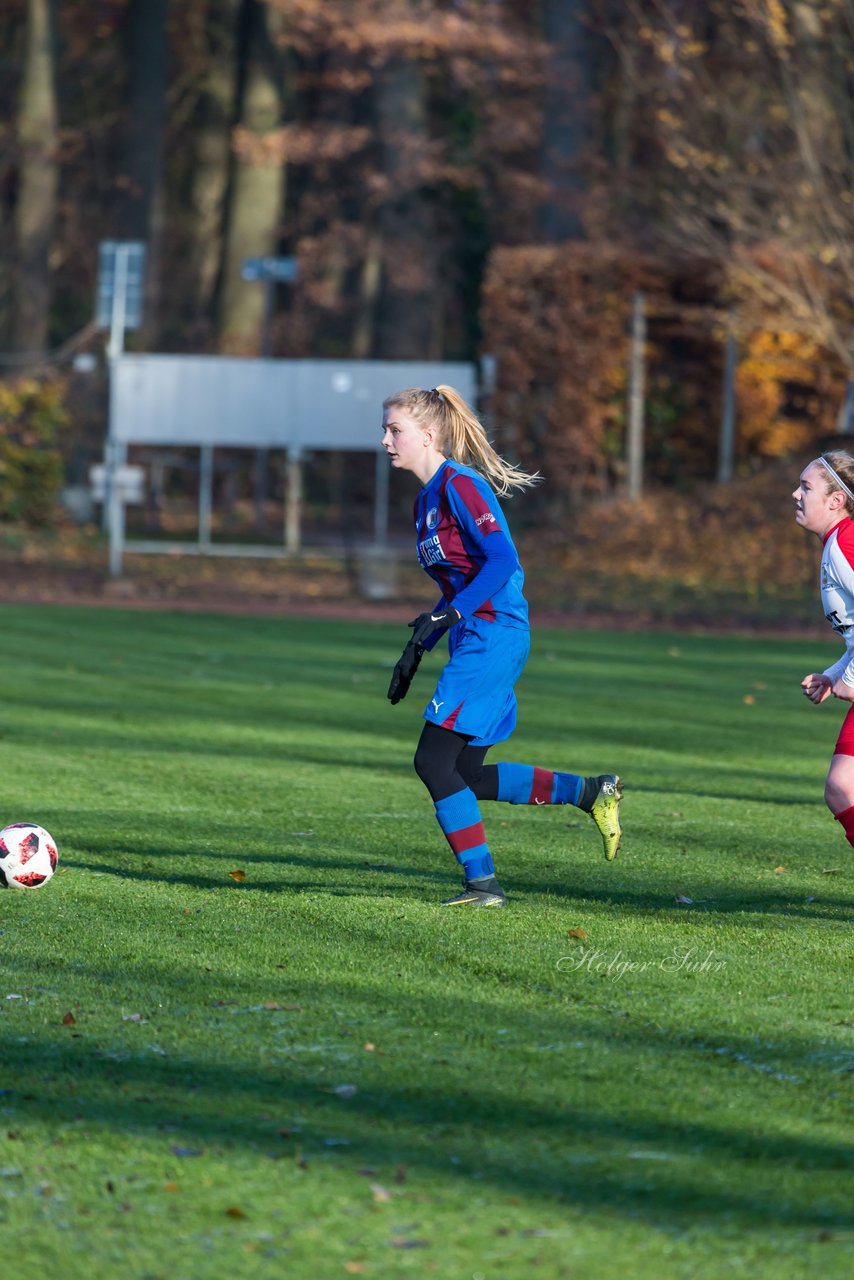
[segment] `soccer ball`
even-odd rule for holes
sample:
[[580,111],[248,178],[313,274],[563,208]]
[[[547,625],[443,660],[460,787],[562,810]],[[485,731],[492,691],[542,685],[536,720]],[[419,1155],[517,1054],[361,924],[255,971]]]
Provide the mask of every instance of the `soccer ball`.
[[34,823],[22,822],[11,824],[0,830],[0,884],[7,887],[30,888],[41,887],[51,879],[57,866],[57,848],[53,837],[42,827]]

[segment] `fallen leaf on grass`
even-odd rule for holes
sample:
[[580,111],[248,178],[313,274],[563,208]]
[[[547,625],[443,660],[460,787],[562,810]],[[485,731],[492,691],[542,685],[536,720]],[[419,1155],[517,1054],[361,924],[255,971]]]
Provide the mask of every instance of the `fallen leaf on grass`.
[[235,869],[228,872],[229,877],[238,882],[242,882],[246,880],[246,873],[240,869]]
[[148,1020],[143,1019],[141,1013],[131,1013],[133,1014],[122,1015],[122,1021],[127,1022],[132,1022],[137,1023],[146,1021]]
[[582,941],[586,941],[589,939],[589,935],[585,929],[581,927],[575,927],[568,931],[568,937]]
[[173,1181],[169,1181],[164,1184],[164,1191],[171,1193],[177,1192],[180,1189],[177,1183]]
[[745,694],[742,700],[745,705],[754,705],[756,701],[755,697],[750,694]]
[[392,1247],[403,1249],[411,1249],[424,1247],[428,1247],[428,1241],[421,1239],[408,1238],[399,1236],[393,1236],[390,1241]]
[[344,1270],[350,1274],[364,1274],[367,1270],[365,1264],[357,1261],[347,1261],[344,1265]]
[[76,1025],[76,1019],[73,1013],[68,1012],[63,1015],[62,1020],[62,1025]]
[[689,905],[693,904],[695,900],[689,897],[682,895],[677,895],[675,898],[675,903],[683,905]]
[[786,872],[786,867],[781,865],[774,868],[774,874],[782,874]]
[[366,1042],[363,1046],[363,1050],[368,1052],[372,1052],[375,1048],[375,1044],[371,1042]]
[[351,1098],[357,1094],[358,1090],[357,1086],[350,1084],[342,1084],[326,1091],[332,1093],[337,1096],[344,1098]]
[[[826,875],[832,875],[839,874],[841,870],[840,868],[830,868],[822,870],[821,874]],[[6,998],[11,998],[10,996]]]
[[246,1219],[247,1215],[239,1206],[230,1206],[225,1210],[226,1216],[236,1219]]
[[378,1183],[371,1183],[370,1188],[374,1201],[378,1203],[385,1203],[391,1201],[391,1194],[385,1187]]

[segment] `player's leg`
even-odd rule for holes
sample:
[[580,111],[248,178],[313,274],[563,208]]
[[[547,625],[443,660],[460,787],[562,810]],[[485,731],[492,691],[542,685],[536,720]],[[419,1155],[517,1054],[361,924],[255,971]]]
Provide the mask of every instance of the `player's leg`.
[[468,743],[466,736],[427,721],[423,728],[414,759],[415,769],[433,799],[437,820],[464,874],[464,888],[462,893],[447,901],[444,905],[463,906],[504,906],[505,897],[497,878],[485,834],[477,799],[456,766]]
[[487,765],[482,761],[487,749],[468,745],[458,758],[457,767],[478,800],[496,800],[525,805],[573,805],[590,814],[602,837],[605,856],[610,861],[616,857],[621,841],[619,806],[622,793],[622,782],[617,774],[608,774],[589,777],[545,769],[527,764],[505,763]]
[[825,801],[832,814],[842,826],[849,844],[854,845],[854,704],[849,709],[839,733],[825,784]]

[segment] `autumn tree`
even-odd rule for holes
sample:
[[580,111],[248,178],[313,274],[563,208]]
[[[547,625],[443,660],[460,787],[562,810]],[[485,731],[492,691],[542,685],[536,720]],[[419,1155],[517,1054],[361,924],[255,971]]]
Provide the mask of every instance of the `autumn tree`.
[[55,223],[59,173],[57,149],[58,113],[56,91],[54,0],[27,0],[26,35],[18,117],[18,158],[14,224],[16,255],[13,342],[19,352],[43,352],[47,344],[50,319],[51,283],[49,260]]
[[595,6],[619,59],[619,74],[632,80],[637,108],[632,121],[633,171],[618,196],[616,215],[623,228],[646,244],[714,259],[726,274],[725,302],[736,304],[742,330],[774,326],[801,334],[834,356],[854,374],[854,198],[850,189],[854,126],[851,71],[854,54],[854,13],[848,0],[829,0],[820,6],[799,0],[744,0],[737,7],[717,0],[702,5],[689,0],[661,0],[655,5]]

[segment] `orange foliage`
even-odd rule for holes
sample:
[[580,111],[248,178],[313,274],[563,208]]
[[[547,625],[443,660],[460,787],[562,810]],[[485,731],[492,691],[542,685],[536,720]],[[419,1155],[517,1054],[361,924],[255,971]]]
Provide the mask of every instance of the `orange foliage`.
[[836,411],[845,389],[842,372],[812,340],[798,333],[771,333],[757,330],[742,345],[737,372],[737,403],[739,451],[743,456],[777,456],[806,447],[810,440],[834,430]]
[[501,380],[491,409],[499,445],[528,469],[545,471],[553,498],[565,484],[571,491],[603,487],[608,475],[609,429],[618,422],[624,398],[628,344],[626,324],[634,290],[643,284],[648,273],[642,261],[608,248],[596,250],[591,245],[570,244],[557,247],[529,246],[498,250],[492,257],[484,285],[484,349],[496,355]]

